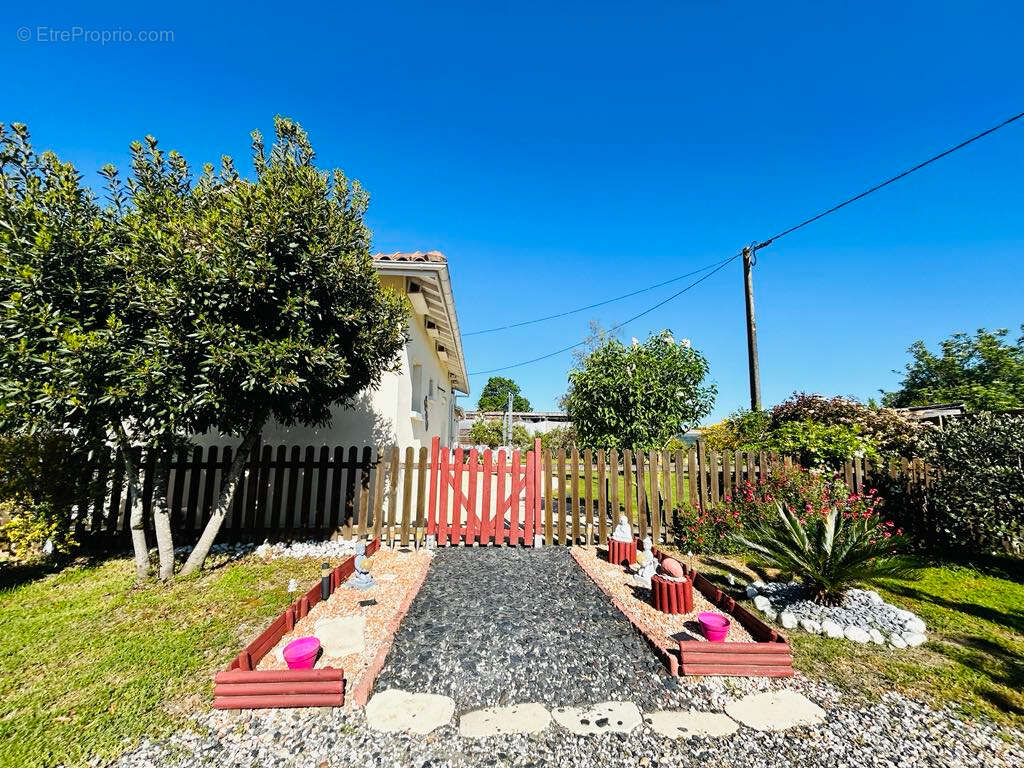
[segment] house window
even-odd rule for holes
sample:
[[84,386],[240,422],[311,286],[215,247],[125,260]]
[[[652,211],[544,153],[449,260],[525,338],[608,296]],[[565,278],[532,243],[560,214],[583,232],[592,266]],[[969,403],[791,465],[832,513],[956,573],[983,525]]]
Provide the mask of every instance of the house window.
[[412,411],[420,414],[423,407],[424,392],[423,391],[423,370],[422,365],[413,364],[411,374],[412,396]]

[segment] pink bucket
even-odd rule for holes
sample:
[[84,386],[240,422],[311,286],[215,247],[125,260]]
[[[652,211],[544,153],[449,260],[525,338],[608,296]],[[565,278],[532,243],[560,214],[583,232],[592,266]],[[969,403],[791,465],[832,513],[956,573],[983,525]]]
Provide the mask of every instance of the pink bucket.
[[731,621],[721,614],[710,612],[703,612],[699,614],[698,619],[702,632],[709,642],[724,642],[728,633]]
[[287,644],[283,650],[284,659],[289,669],[312,669],[320,649],[320,642],[315,636],[299,637]]

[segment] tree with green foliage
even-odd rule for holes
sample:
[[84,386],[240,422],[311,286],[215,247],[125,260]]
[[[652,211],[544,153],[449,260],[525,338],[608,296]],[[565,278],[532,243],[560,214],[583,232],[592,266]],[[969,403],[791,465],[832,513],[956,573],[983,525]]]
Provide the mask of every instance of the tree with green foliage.
[[531,410],[531,405],[528,399],[522,396],[520,386],[511,378],[496,376],[490,377],[482,390],[478,403],[478,410],[485,412],[503,411],[507,410],[508,396],[511,392],[513,398],[513,410],[517,412],[527,412]]
[[981,327],[974,336],[959,332],[941,342],[939,355],[931,353],[922,341],[915,342],[908,350],[913,359],[906,367],[898,391],[883,394],[883,404],[894,408],[947,403],[963,403],[970,411],[1000,411],[1024,408],[1024,325],[1021,325],[1022,334],[1014,344],[1007,341],[1008,329],[1000,329],[990,332]]
[[583,356],[569,375],[569,389],[563,400],[564,407],[575,428],[581,447],[625,449],[662,448],[673,437],[685,431],[711,411],[717,391],[715,384],[706,382],[710,366],[704,356],[686,341],[676,342],[668,330],[651,336],[643,343],[636,342],[628,346],[604,333],[598,333],[589,352]]
[[[469,434],[471,442],[475,445],[481,445],[493,448],[502,447],[503,429],[502,422],[494,419],[477,419],[471,426]],[[513,424],[509,441],[507,445],[516,448],[527,449],[533,445],[533,438],[522,424]]]
[[[165,458],[194,435],[213,431],[239,439],[207,525],[181,572],[185,575],[201,567],[232,502],[250,452],[267,420],[322,427],[330,422],[333,407],[346,404],[393,366],[404,341],[408,310],[402,296],[381,286],[369,254],[370,235],[364,223],[367,194],[340,171],[327,174],[315,167],[313,150],[300,126],[285,118],[275,119],[276,142],[268,153],[258,132],[253,134],[254,179],[242,179],[226,157],[218,174],[208,165],[194,183],[183,157],[162,152],[153,138],[132,146],[132,174],[123,187],[114,168],[105,168],[111,205],[101,212],[70,165],[60,165],[52,155],[34,156],[21,126],[4,139],[4,207],[0,219],[2,325],[9,338],[22,340],[0,356],[0,426],[22,430],[48,428],[84,437],[104,434],[118,444],[129,463],[139,447]],[[154,512],[163,579],[174,571],[165,483],[155,483]],[[145,533],[133,510],[133,536],[139,569]]]

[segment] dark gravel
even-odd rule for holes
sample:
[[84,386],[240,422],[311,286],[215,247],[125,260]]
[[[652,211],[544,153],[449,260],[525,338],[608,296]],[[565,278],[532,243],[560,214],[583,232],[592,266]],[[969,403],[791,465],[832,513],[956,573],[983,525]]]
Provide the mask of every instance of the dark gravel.
[[535,701],[554,707],[628,698],[647,708],[662,705],[667,686],[674,686],[653,651],[574,561],[567,549],[446,548],[437,551],[426,581],[399,628],[392,649],[374,690],[393,688],[445,695],[455,699],[457,711]]

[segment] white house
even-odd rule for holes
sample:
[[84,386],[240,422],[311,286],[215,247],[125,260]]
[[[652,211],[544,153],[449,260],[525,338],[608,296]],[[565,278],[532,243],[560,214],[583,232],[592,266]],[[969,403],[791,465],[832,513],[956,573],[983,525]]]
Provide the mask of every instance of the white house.
[[444,446],[456,442],[455,392],[469,394],[468,377],[446,256],[438,251],[376,254],[373,262],[384,284],[402,290],[408,297],[413,311],[407,334],[407,342],[400,355],[400,370],[384,374],[379,388],[364,391],[350,408],[336,407],[332,426],[322,429],[283,426],[275,423],[268,424],[262,435],[264,444],[334,445],[349,446],[369,445],[428,446],[435,435]]

